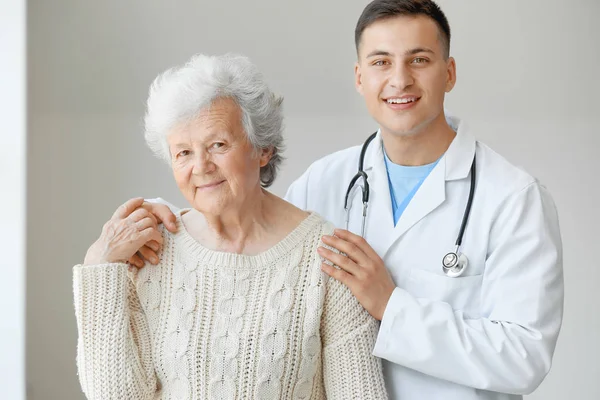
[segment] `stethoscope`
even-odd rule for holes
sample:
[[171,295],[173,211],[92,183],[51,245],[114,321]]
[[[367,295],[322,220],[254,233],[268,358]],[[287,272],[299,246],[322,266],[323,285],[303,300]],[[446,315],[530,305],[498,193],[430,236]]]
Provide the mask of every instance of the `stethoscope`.
[[[463,217],[458,236],[455,244],[456,248],[455,251],[447,253],[442,260],[442,268],[445,275],[452,278],[458,277],[463,274],[468,265],[468,258],[460,250],[466,226],[471,210],[472,203],[474,195],[476,174],[476,157],[474,155],[470,170],[470,186],[469,195]],[[344,200],[344,207],[346,214],[346,231],[349,227],[350,212],[349,199],[350,193],[360,178],[364,181],[361,187],[363,208],[362,213],[361,236],[365,238],[365,229],[370,190],[368,180],[368,176],[364,170],[364,160],[367,148],[371,142],[376,136],[378,132],[375,132],[364,142],[360,154],[357,173],[350,182]]]

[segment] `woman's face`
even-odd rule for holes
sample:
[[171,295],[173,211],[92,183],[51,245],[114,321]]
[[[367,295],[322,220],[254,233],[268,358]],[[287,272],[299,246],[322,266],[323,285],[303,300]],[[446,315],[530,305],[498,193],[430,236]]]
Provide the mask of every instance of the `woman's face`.
[[260,168],[268,163],[272,152],[266,150],[257,152],[249,142],[241,120],[242,114],[238,105],[228,98],[214,100],[211,106],[201,111],[196,119],[188,123],[179,125],[172,129],[167,139],[170,151],[173,173],[178,186],[184,196],[195,209],[205,214],[219,215],[228,211],[240,210],[247,205],[247,200],[260,193]]

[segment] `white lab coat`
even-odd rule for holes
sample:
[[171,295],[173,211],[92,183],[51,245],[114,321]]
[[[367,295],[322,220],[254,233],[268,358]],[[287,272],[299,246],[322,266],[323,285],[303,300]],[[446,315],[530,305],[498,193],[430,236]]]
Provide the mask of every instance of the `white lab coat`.
[[[391,399],[424,400],[518,399],[536,389],[549,371],[562,320],[563,298],[562,248],[556,209],[548,192],[540,183],[473,138],[460,120],[449,117],[449,123],[457,129],[457,135],[446,153],[424,182],[394,227],[390,196],[380,135],[371,143],[365,157],[365,171],[368,175],[371,190],[366,230],[366,240],[383,259],[397,286],[385,310],[374,354],[384,360],[384,371]],[[349,182],[356,172],[361,145],[326,156],[315,162],[288,190],[286,199],[302,209],[315,211],[339,227],[345,227],[344,196]],[[444,255],[453,250],[467,201],[470,182],[469,173],[474,151],[477,155],[476,189],[471,213],[463,241],[462,252],[468,256],[469,264],[463,276],[451,279],[443,274],[441,264]],[[353,193],[350,230],[360,233],[362,206],[358,187]]]

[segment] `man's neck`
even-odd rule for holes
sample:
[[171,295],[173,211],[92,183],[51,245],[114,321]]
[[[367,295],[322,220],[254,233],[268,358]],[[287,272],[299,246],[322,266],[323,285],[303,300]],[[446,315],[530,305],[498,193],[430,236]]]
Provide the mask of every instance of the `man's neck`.
[[426,165],[434,162],[440,158],[446,151],[456,136],[456,132],[448,125],[443,114],[438,118],[430,123],[420,131],[413,134],[403,135],[399,135],[388,132],[382,128],[381,133],[385,151],[389,159],[395,164],[406,166],[417,166]]

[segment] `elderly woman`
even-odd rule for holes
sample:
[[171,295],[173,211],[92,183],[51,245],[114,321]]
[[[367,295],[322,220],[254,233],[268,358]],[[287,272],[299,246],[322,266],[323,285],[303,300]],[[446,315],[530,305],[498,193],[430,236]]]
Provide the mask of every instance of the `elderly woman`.
[[[201,55],[192,58],[185,66],[167,71],[156,79],[150,90],[146,120],[146,141],[152,150],[171,165],[176,183],[191,207],[177,212],[177,233],[169,232],[135,199],[122,206],[105,226],[100,237],[89,249],[83,264],[74,267],[74,292],[79,335],[77,360],[81,386],[89,399],[351,399],[386,399],[380,362],[371,355],[378,329],[377,323],[359,304],[346,287],[322,273],[317,249],[324,234],[331,234],[334,228],[315,213],[306,213],[264,189],[274,181],[281,160],[282,138],[282,100],[271,93],[256,69],[245,57],[233,56],[210,57]],[[143,246],[162,247],[157,265],[148,264],[139,269],[126,262]]]

